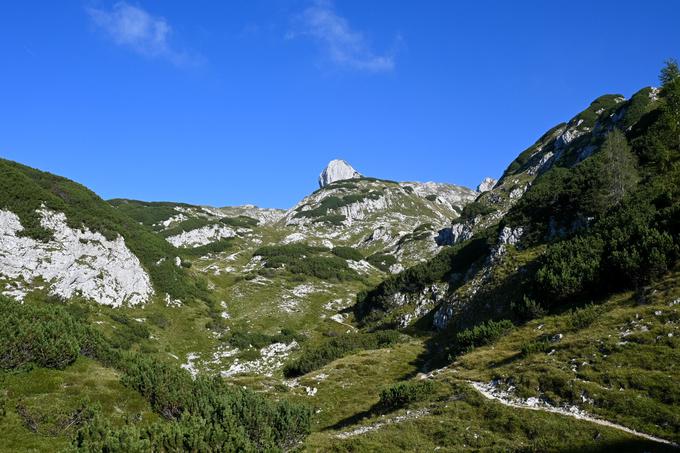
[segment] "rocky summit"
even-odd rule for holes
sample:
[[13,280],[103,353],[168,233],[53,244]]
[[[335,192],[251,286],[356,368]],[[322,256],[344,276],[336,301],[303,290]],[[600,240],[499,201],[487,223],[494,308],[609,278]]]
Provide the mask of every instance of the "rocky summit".
[[321,173],[318,179],[319,187],[322,188],[334,182],[349,179],[358,178],[362,176],[359,172],[354,169],[350,164],[343,160],[339,159],[336,159],[331,161]]
[[499,182],[495,179],[490,177],[485,177],[482,181],[477,187],[477,191],[480,192],[487,192],[493,189],[495,185]]

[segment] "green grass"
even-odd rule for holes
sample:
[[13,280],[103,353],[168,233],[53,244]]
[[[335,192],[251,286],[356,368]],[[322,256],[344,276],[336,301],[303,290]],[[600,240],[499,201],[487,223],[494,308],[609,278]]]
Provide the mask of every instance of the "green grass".
[[[2,390],[4,397],[5,415],[0,418],[0,428],[3,440],[0,444],[0,451],[5,452],[30,451],[56,451],[68,445],[70,436],[74,434],[74,427],[63,426],[63,422],[78,406],[82,399],[101,406],[103,412],[116,423],[121,423],[125,417],[140,417],[142,425],[157,420],[146,401],[136,392],[121,385],[119,381],[119,374],[110,368],[104,367],[89,359],[82,357],[64,370],[54,370],[37,368],[27,372],[12,373],[8,372],[0,374],[2,381]],[[37,432],[27,429],[24,419],[17,412],[17,405],[24,407],[26,412],[37,421]]]
[[680,304],[672,305],[680,296],[680,275],[674,273],[652,286],[644,304],[639,304],[633,294],[625,293],[613,296],[603,304],[568,311],[563,314],[544,317],[530,322],[497,341],[493,346],[480,348],[458,358],[455,365],[461,377],[485,381],[495,378],[513,382],[520,397],[541,396],[558,405],[577,404],[593,414],[635,429],[679,442],[680,412],[680,367],[680,347],[679,338]]

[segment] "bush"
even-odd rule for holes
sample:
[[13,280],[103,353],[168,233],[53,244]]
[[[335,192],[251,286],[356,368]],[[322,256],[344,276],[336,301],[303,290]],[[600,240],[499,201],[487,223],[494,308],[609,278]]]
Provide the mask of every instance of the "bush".
[[529,320],[537,318],[545,315],[546,311],[539,303],[532,299],[524,295],[522,300],[519,302],[513,302],[511,305],[511,309],[519,319],[524,320]]
[[32,364],[42,367],[62,369],[74,362],[86,345],[89,332],[70,316],[66,310],[58,306],[45,306],[23,305],[0,296],[0,310],[3,314],[0,318],[0,368],[7,369],[19,368]]
[[513,323],[507,319],[500,321],[488,321],[480,324],[469,329],[466,329],[455,334],[453,341],[449,347],[449,352],[450,356],[456,356],[468,352],[474,348],[490,344],[494,342],[514,328]]
[[601,314],[603,310],[601,306],[591,304],[584,307],[570,310],[567,316],[567,322],[570,329],[577,330],[585,328],[591,325]]
[[544,338],[539,340],[526,343],[522,345],[520,349],[520,353],[523,357],[527,357],[532,354],[537,353],[542,353],[550,351],[552,349],[552,345],[547,338]]
[[289,273],[300,275],[306,275],[326,280],[336,280],[340,281],[358,279],[358,274],[350,268],[345,260],[336,256],[318,256],[324,252],[329,252],[327,248],[299,244],[292,244],[261,247],[254,252],[254,256],[261,256],[265,261],[264,266],[268,268],[285,268]]
[[474,201],[465,205],[459,217],[453,221],[456,223],[463,223],[461,222],[472,220],[478,216],[486,215],[491,213],[495,211],[495,209],[481,202]]
[[363,257],[362,253],[358,250],[352,247],[346,247],[341,246],[332,248],[332,253],[337,256],[346,260],[361,261]]
[[299,358],[287,364],[284,368],[284,374],[288,377],[293,377],[300,376],[320,368],[333,361],[359,350],[373,349],[377,349],[389,346],[400,341],[402,335],[398,332],[393,330],[383,330],[371,333],[353,333],[345,334],[329,339],[318,345],[304,348]]
[[234,228],[251,228],[256,227],[259,223],[259,221],[253,218],[246,216],[241,215],[236,217],[225,217],[220,219],[220,222],[226,225],[230,226]]
[[380,399],[378,405],[381,409],[386,411],[398,409],[414,402],[425,400],[432,396],[435,389],[435,383],[430,380],[420,380],[416,381],[410,381],[400,382],[382,390],[380,394]]
[[391,266],[397,263],[397,259],[392,255],[380,253],[376,253],[366,258],[367,262],[376,267],[384,272],[388,272]]
[[[224,238],[217,241],[209,243],[205,245],[191,248],[182,248],[178,250],[180,254],[185,257],[201,257],[210,254],[215,254],[225,252],[233,249],[236,242],[235,238]],[[183,260],[182,264],[184,264]]]

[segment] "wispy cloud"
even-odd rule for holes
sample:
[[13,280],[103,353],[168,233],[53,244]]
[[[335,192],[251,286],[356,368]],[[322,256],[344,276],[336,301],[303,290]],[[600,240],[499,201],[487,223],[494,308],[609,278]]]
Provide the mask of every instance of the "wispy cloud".
[[292,29],[286,37],[293,38],[300,36],[307,36],[313,38],[322,48],[332,62],[338,66],[345,68],[370,72],[384,72],[393,70],[395,65],[395,57],[393,51],[382,55],[374,53],[371,49],[364,34],[359,31],[352,29],[347,20],[336,11],[331,0],[317,0],[294,19]]
[[123,1],[117,3],[109,10],[94,8],[86,8],[93,23],[118,45],[126,47],[142,55],[149,57],[166,59],[177,65],[193,64],[199,61],[196,57],[174,48],[171,44],[170,40],[172,33],[172,28],[165,18],[158,16],[154,16],[140,7],[131,5]]

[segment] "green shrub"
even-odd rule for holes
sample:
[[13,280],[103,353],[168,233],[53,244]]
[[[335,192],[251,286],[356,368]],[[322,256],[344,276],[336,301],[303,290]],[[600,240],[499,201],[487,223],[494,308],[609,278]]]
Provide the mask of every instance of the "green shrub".
[[136,200],[114,199],[107,202],[114,207],[145,226],[152,227],[159,230],[158,224],[178,214],[174,206],[182,206],[189,207],[189,205],[184,205],[180,203],[152,202],[145,202]]
[[376,253],[366,258],[366,261],[384,272],[388,272],[391,266],[397,263],[397,259],[392,255],[381,253]]
[[418,380],[416,381],[410,381],[400,382],[382,390],[380,396],[378,407],[386,411],[394,410],[408,405],[414,402],[422,401],[431,397],[435,389],[435,383],[430,380]]
[[602,313],[602,307],[592,304],[590,304],[584,307],[573,309],[568,313],[567,322],[570,329],[575,330],[579,330],[590,326]]
[[552,345],[547,338],[545,338],[538,340],[534,341],[523,344],[520,349],[520,354],[524,357],[537,353],[544,353],[549,351],[552,349]]
[[74,362],[86,344],[87,331],[77,322],[60,306],[45,306],[23,305],[0,296],[0,310],[3,314],[0,318],[0,368],[7,369],[18,368],[32,364],[47,368],[55,368],[62,369]]
[[332,251],[333,254],[339,257],[347,260],[360,261],[364,258],[360,251],[352,247],[339,246],[333,248]]
[[450,356],[456,356],[468,352],[477,347],[488,345],[494,342],[514,328],[513,323],[507,319],[500,321],[487,321],[468,329],[456,333],[449,347],[449,352]]
[[336,256],[320,256],[321,253],[327,253],[329,249],[322,247],[316,247],[298,243],[294,244],[261,247],[254,252],[254,256],[261,256],[265,261],[264,266],[268,268],[284,268],[293,275],[306,275],[327,280],[336,280],[340,281],[356,279],[360,276],[350,268],[345,260]]
[[495,211],[495,209],[481,202],[474,201],[465,205],[459,217],[453,221],[456,223],[461,223],[465,221],[472,220],[478,216],[482,215],[486,215],[491,213]]
[[225,217],[220,219],[220,222],[226,225],[230,226],[234,228],[252,228],[258,225],[259,221],[253,218],[246,216],[241,215],[236,217]]
[[314,223],[323,223],[335,226],[341,226],[346,219],[346,216],[342,214],[327,214],[314,220]]
[[511,305],[511,309],[519,319],[524,320],[529,320],[544,316],[546,314],[546,310],[537,302],[535,300],[524,295],[522,300],[518,302],[513,302]]
[[303,348],[301,355],[295,360],[286,364],[284,368],[284,374],[288,377],[293,377],[300,376],[320,368],[333,361],[359,350],[373,349],[377,349],[389,346],[398,342],[401,340],[401,334],[393,330],[383,330],[370,333],[353,333],[343,334],[337,337],[331,338],[318,345]]
[[[185,257],[201,257],[210,254],[217,254],[232,250],[235,246],[236,240],[235,238],[224,238],[217,241],[206,244],[201,246],[189,248],[182,248],[178,250],[180,254]],[[181,264],[185,264],[183,260]]]

